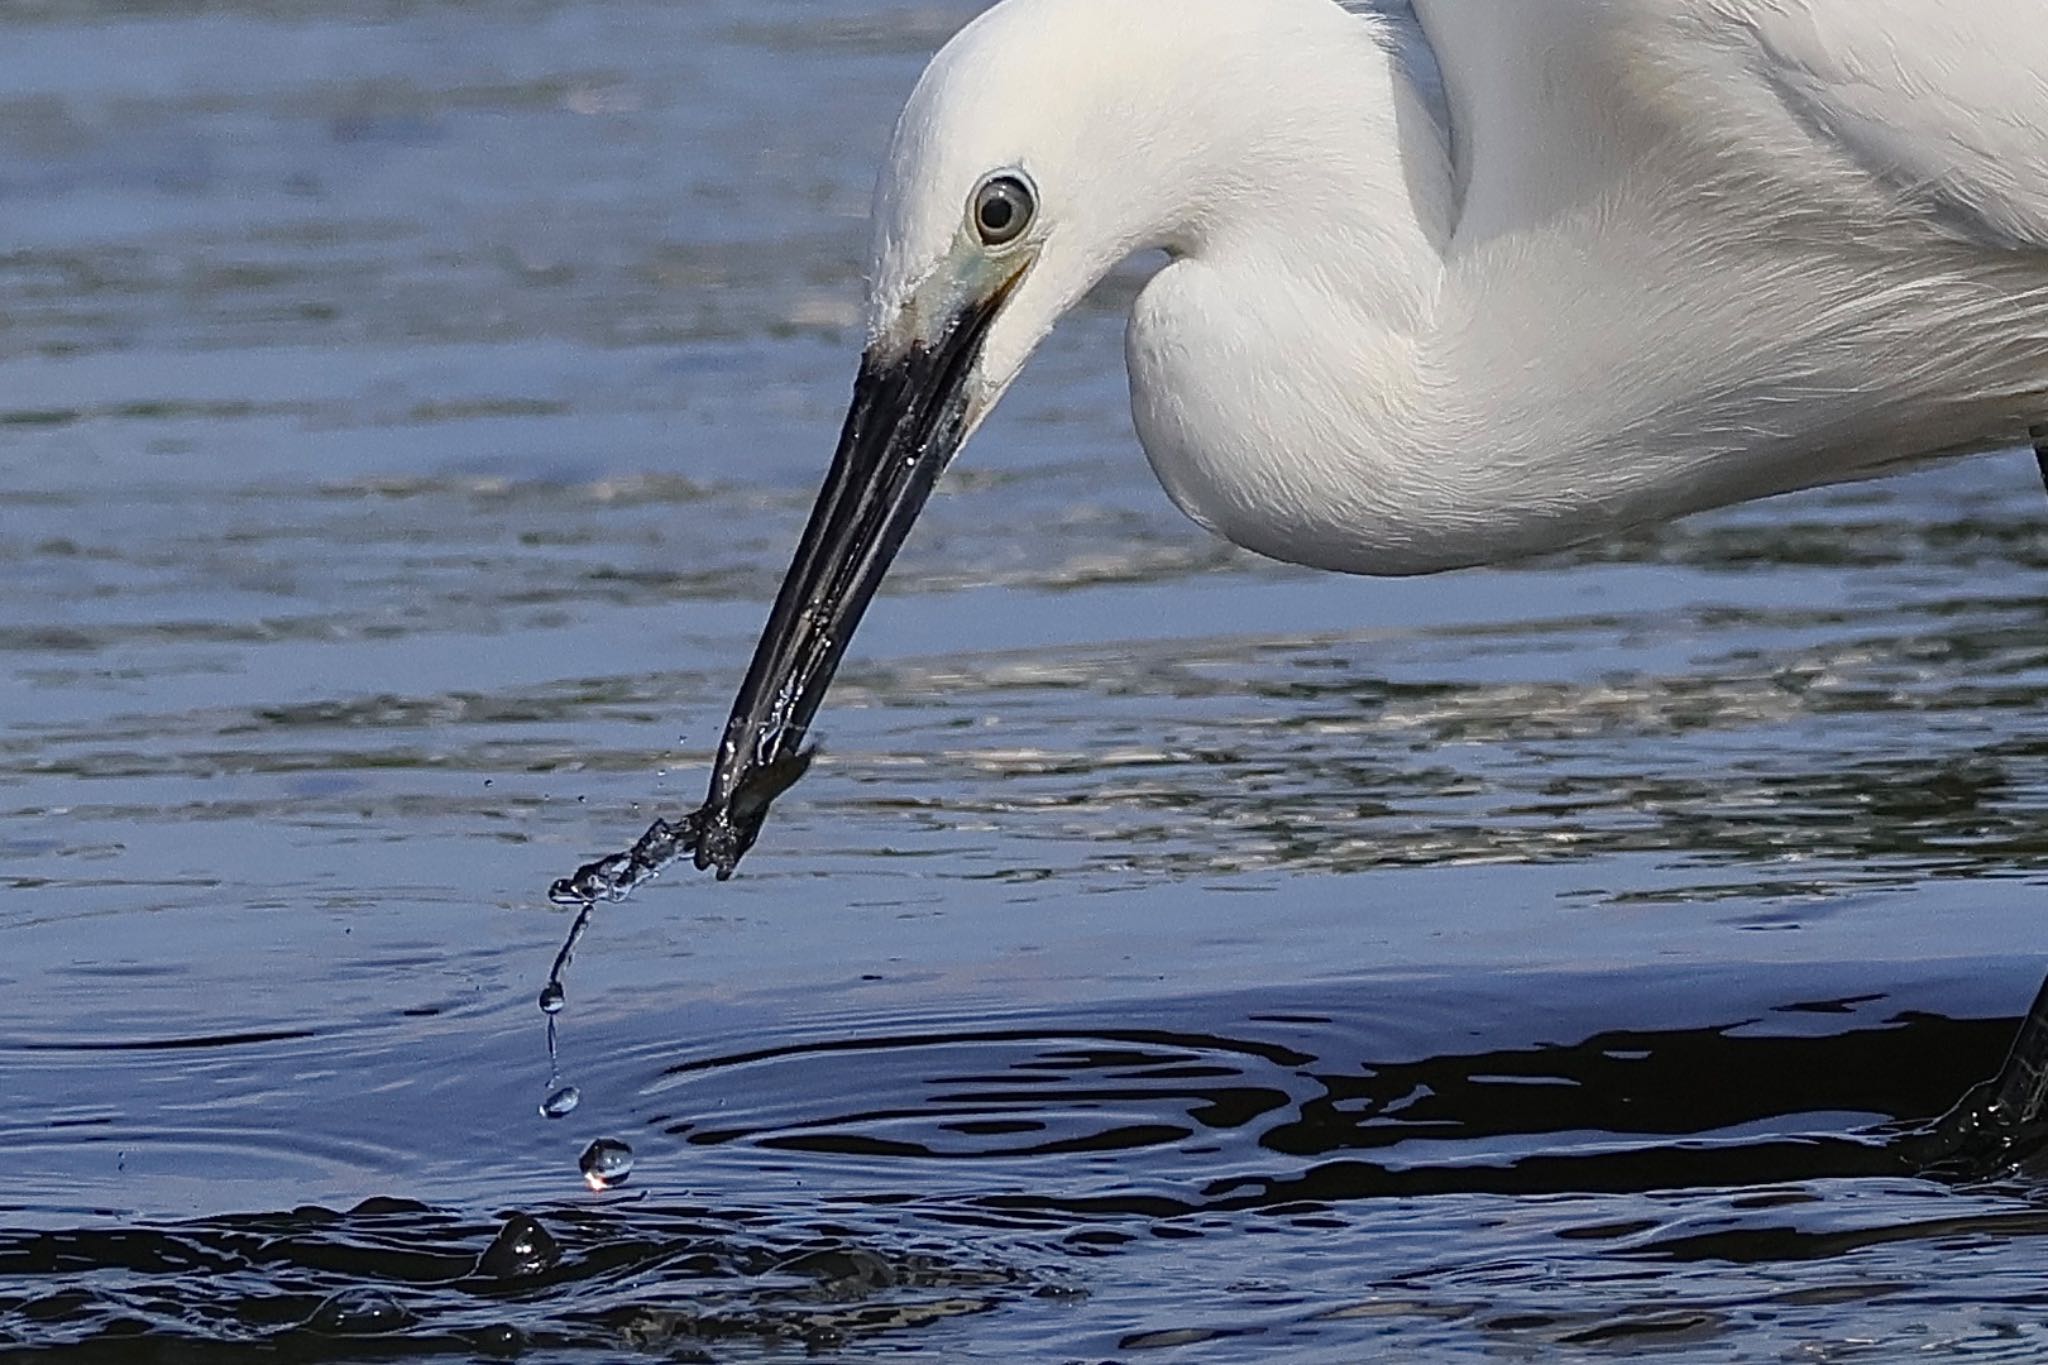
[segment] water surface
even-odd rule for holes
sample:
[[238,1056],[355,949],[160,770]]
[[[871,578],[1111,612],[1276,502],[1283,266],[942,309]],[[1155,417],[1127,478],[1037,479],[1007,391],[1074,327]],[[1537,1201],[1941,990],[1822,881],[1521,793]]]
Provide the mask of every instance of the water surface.
[[[234,4],[45,0],[0,9],[0,1237],[0,1355],[32,1359],[348,1359],[543,1351],[550,1359],[1321,1360],[1601,1356],[1659,1346],[1691,1359],[1868,1359],[1927,1349],[2031,1360],[2044,1349],[2037,1189],[1936,1184],[1887,1163],[1869,1127],[1938,1112],[1992,1067],[2039,978],[2048,795],[2048,501],[2018,455],[1738,510],[1518,568],[1386,584],[1300,573],[1220,547],[1173,512],[1134,447],[1122,384],[1122,276],[1061,332],[934,501],[820,721],[825,753],[731,884],[672,875],[597,915],[566,978],[560,1065],[581,1104],[553,1121],[538,991],[569,922],[548,882],[698,800],[709,751],[820,473],[852,378],[867,187],[892,115],[927,55],[975,6],[779,0]],[[633,1145],[631,1181],[593,1194],[576,1159],[599,1136]]]

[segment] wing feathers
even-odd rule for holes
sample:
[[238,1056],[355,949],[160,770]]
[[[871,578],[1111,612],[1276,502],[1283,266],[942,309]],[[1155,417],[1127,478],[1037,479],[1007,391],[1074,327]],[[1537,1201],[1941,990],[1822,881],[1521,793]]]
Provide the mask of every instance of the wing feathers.
[[1925,204],[1957,232],[1999,245],[2048,248],[2048,10],[2032,0],[1781,0],[1767,5],[1746,5],[1766,76],[1790,109],[1824,142],[1831,143],[1871,173]]

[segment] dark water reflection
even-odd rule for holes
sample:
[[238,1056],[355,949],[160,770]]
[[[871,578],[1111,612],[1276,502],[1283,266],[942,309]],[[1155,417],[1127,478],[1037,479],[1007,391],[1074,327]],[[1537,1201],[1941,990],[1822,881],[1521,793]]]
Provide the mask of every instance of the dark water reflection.
[[[1071,1010],[982,1024],[935,1018],[861,1038],[828,1031],[776,1046],[660,1060],[667,1049],[643,1038],[585,1069],[597,1088],[629,1090],[646,1176],[633,1190],[572,1202],[515,1161],[493,1173],[499,1196],[455,1207],[377,1196],[348,1207],[168,1220],[98,1217],[0,1233],[0,1342],[105,1359],[361,1359],[367,1355],[650,1352],[716,1359],[806,1349],[1082,1351],[1119,1321],[1118,1349],[1134,1351],[1263,1336],[1331,1355],[1418,1332],[1445,1345],[1738,1344],[1753,1330],[1823,1345],[1845,1305],[1899,1345],[1929,1345],[1928,1307],[1963,1296],[1978,1319],[2037,1306],[2033,1242],[2048,1226],[2025,1187],[1960,1189],[1922,1180],[1870,1126],[1947,1107],[1952,1076],[1993,1070],[2013,1021],[1949,1019],[1879,996],[1795,1002],[1712,1026],[1551,1034],[1504,1047],[1481,1002],[1453,986],[1383,983],[1166,1002],[1135,1011]],[[1719,996],[1767,993],[1794,977],[1783,970],[1757,977],[1524,978],[1518,997],[1561,1004],[1557,1028],[1600,1011],[1587,1001],[1660,995],[1679,1014]],[[1473,1036],[1471,1049],[1411,1056],[1421,1038]],[[307,1039],[203,1039],[209,1048],[305,1046]],[[258,1159],[221,1130],[216,1158]]]
[[[1873,1359],[1917,1351],[2042,1355],[2038,1185],[1923,1179],[1874,1130],[1939,1113],[1993,1068],[2039,976],[2048,776],[2048,507],[2023,456],[1734,511],[1530,566],[1375,584],[1295,573],[1211,543],[1169,508],[1133,447],[1121,377],[1122,277],[1061,333],[934,502],[823,717],[824,755],[730,885],[666,879],[598,914],[567,977],[560,1066],[582,1103],[553,1121],[538,990],[568,924],[548,882],[698,798],[709,748],[817,479],[850,381],[867,185],[896,103],[972,2],[37,3],[0,6],[0,1168],[0,1359],[166,1360],[534,1357],[1298,1360],[1603,1355],[1660,1347],[1688,1359]],[[623,1190],[586,1192],[576,1155],[608,1135],[637,1153]]]

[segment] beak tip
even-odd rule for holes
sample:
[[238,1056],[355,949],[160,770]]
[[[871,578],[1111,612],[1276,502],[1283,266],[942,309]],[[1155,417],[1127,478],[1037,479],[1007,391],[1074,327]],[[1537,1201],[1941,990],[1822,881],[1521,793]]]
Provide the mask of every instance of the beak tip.
[[707,807],[700,813],[700,832],[694,855],[695,864],[699,870],[715,870],[716,879],[722,882],[730,879],[751,842],[732,819],[728,809]]
[[784,754],[747,771],[727,801],[710,800],[693,816],[694,860],[698,870],[715,870],[716,879],[722,882],[730,879],[738,864],[755,843],[771,804],[799,780],[811,765],[817,751],[814,747]]

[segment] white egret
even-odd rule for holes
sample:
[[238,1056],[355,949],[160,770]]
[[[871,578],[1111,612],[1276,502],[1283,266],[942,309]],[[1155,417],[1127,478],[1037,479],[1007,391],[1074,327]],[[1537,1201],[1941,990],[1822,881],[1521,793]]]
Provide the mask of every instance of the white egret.
[[1126,350],[1137,433],[1166,491],[1199,524],[1275,559],[1357,574],[1422,574],[1530,555],[1718,505],[1879,474],[1917,460],[2015,446],[2048,419],[2048,25],[2038,0],[1134,0],[1005,0],[969,24],[931,63],[902,114],[877,189],[865,354],[839,449],[724,734],[706,805],[673,835],[725,875],[751,845],[772,797],[802,768],[801,740],[865,607],[935,481],[1057,320],[1120,260],[1150,248],[1168,257],[1134,305]]

